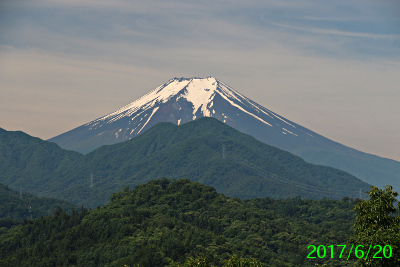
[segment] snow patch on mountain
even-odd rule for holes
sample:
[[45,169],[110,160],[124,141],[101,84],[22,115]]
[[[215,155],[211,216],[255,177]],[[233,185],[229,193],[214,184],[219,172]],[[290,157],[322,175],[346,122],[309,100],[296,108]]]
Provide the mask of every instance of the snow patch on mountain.
[[154,108],[151,114],[146,122],[138,132],[138,135],[140,133],[150,120],[151,118],[158,109],[160,107],[155,107],[157,108]]
[[[284,135],[288,133],[294,136],[298,136],[295,130],[296,126],[236,91],[228,85],[212,77],[205,78],[174,78],[133,102],[105,116],[86,124],[89,130],[94,130],[105,125],[124,121],[124,127],[128,127],[123,135],[121,131],[115,133],[116,138],[121,138],[126,139],[141,133],[146,129],[149,124],[153,125],[155,123],[151,119],[155,117],[165,119],[169,116],[169,120],[179,125],[190,120],[194,120],[202,116],[209,117],[215,117],[228,124],[236,119],[232,117],[240,118],[244,114],[254,118],[265,125],[271,127],[276,127],[282,130]],[[220,109],[215,102],[217,96],[234,109],[226,110],[232,118],[220,113]],[[159,110],[163,112],[159,115],[155,116]]]

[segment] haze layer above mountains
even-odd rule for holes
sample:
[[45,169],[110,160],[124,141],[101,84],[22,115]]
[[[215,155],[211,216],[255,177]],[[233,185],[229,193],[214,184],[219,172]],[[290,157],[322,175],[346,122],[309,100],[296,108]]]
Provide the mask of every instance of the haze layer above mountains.
[[265,143],[290,152],[311,163],[334,167],[345,171],[368,183],[381,187],[389,184],[393,185],[396,190],[400,190],[400,162],[361,152],[328,139],[306,128],[279,115],[249,99],[226,84],[212,77],[206,78],[173,78],[144,96],[114,112],[48,140],[58,144],[63,148],[87,153],[98,147],[108,144],[113,144],[130,139],[144,132],[159,122],[171,122],[178,125],[203,117],[213,117],[242,132],[248,134]]

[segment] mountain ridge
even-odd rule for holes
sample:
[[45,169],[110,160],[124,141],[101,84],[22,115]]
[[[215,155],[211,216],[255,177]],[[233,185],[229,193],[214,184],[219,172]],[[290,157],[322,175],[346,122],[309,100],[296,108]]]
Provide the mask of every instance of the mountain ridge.
[[171,122],[178,125],[206,116],[215,118],[244,133],[251,135],[260,141],[290,152],[313,164],[330,166],[346,171],[368,183],[381,187],[391,183],[395,189],[400,191],[400,162],[393,160],[362,152],[329,139],[273,112],[241,94],[228,85],[212,77],[207,78],[174,78],[135,101],[107,115],[52,138],[48,140],[54,142],[64,148],[87,153],[104,144],[113,144],[133,138],[141,134],[159,122]]
[[[310,164],[290,153],[263,143],[251,136],[243,133],[214,118],[204,117],[178,126],[172,123],[159,123],[144,133],[130,140],[116,144],[103,146],[85,155],[75,152],[73,161],[65,161],[53,171],[43,168],[42,175],[34,180],[28,175],[30,169],[25,170],[22,177],[13,186],[24,183],[38,196],[54,197],[88,207],[106,204],[111,193],[120,190],[126,186],[134,187],[150,180],[166,177],[170,179],[190,178],[191,180],[215,187],[220,192],[233,197],[248,198],[266,197],[283,198],[300,195],[304,198],[321,199],[325,197],[337,199],[344,197],[358,197],[360,188],[364,191],[368,190],[370,185],[345,172],[329,167]],[[1,178],[9,181],[10,177]],[[39,157],[46,158],[46,154]]]

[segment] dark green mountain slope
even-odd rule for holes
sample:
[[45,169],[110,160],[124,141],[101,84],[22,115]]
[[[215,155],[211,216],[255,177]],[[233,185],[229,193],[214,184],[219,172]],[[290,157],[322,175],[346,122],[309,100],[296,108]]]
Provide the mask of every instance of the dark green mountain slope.
[[40,198],[28,193],[15,191],[0,183],[0,219],[8,218],[14,220],[22,221],[25,219],[36,218],[42,216],[48,216],[54,213],[55,209],[59,206],[65,211],[70,212],[74,205],[64,201],[56,199],[48,198]]
[[[81,170],[87,178],[93,172],[95,179],[93,188],[104,188],[101,193],[96,190],[96,194],[103,194],[104,198],[114,190],[119,189],[126,185],[135,186],[150,180],[154,177],[160,178],[164,176],[173,179],[189,177],[191,180],[215,187],[218,191],[233,197],[246,198],[264,197],[285,198],[300,195],[305,198],[318,199],[325,197],[340,199],[345,196],[353,196],[358,195],[360,188],[363,192],[368,189],[369,185],[346,173],[333,168],[309,164],[300,158],[289,153],[262,143],[250,136],[242,133],[213,118],[203,118],[178,126],[171,123],[159,123],[143,134],[129,141],[109,146],[104,146],[86,155],[79,161],[77,169]],[[61,195],[66,198],[74,192],[79,192],[79,188],[75,186]],[[69,178],[78,181],[80,174],[76,172],[68,174]],[[87,179],[84,186],[88,187]]]
[[[260,142],[248,135],[242,133],[213,118],[203,118],[178,126],[171,123],[160,123],[139,136],[123,143],[101,147],[86,155],[74,154],[75,160],[64,160],[49,174],[41,178],[42,182],[38,183],[25,179],[33,192],[41,196],[56,197],[80,205],[93,207],[107,203],[110,194],[128,185],[133,187],[156,178],[167,177],[173,179],[189,177],[191,180],[215,187],[218,191],[233,197],[246,198],[267,197],[279,198],[294,197],[300,194],[303,198],[320,199],[325,197],[339,199],[346,196],[357,197],[360,189],[364,192],[368,189],[369,185],[346,173],[333,168],[309,164],[300,158],[288,153]],[[93,183],[89,180],[93,175]]]
[[343,257],[339,260],[340,247],[334,250],[334,257],[331,258],[330,250],[324,259],[308,259],[307,255],[311,253],[308,245],[344,245],[352,233],[351,226],[355,220],[354,213],[350,211],[354,201],[316,200],[303,200],[299,198],[280,200],[267,198],[248,200],[232,199],[217,193],[215,189],[184,179],[173,181],[163,179],[149,182],[132,190],[127,188],[111,196],[111,202],[107,205],[90,211],[72,212],[71,216],[58,209],[53,216],[29,221],[0,236],[0,266],[122,266],[126,264],[130,266],[166,266],[174,262],[182,262],[188,257],[203,254],[217,265],[234,254],[246,257],[254,257],[271,266],[315,266],[315,263],[327,263],[327,266],[353,266],[354,262]]
[[[35,137],[30,136],[20,131],[7,131],[1,128],[0,129],[0,183],[11,186],[16,189],[22,188],[23,191],[31,191],[37,187],[43,187],[52,178],[52,174],[61,166],[70,162],[74,162],[82,156],[78,152],[61,149],[57,144],[45,141]],[[52,191],[49,186],[48,190]],[[42,195],[45,192],[41,191]]]

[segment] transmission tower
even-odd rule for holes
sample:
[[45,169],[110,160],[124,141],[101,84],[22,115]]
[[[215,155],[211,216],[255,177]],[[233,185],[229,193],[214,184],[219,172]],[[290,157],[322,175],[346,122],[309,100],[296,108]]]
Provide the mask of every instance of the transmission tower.
[[90,181],[90,188],[94,187],[93,186],[93,174],[91,174]]
[[226,158],[226,152],[225,154],[226,150],[225,145],[222,145],[222,158]]
[[28,206],[29,208],[30,220],[32,220],[32,214],[33,210],[32,212],[32,207],[30,206]]

